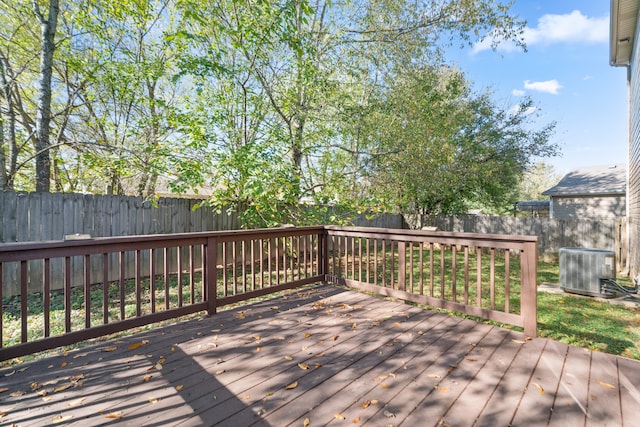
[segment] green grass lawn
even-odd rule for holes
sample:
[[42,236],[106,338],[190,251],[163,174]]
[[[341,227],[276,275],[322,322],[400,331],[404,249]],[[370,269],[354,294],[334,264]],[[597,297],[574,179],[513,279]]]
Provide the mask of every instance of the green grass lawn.
[[[543,292],[538,292],[538,335],[572,345],[640,360],[640,309],[621,306],[597,300],[591,297],[585,297],[566,293],[562,294],[554,294]],[[538,283],[548,282],[553,283],[559,283],[558,264],[538,263]],[[627,286],[631,284],[627,278],[619,278],[618,282]]]

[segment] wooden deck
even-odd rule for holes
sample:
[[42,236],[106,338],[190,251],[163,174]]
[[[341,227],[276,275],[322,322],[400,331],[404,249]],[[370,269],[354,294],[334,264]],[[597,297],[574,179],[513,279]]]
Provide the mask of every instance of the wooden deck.
[[476,426],[600,426],[637,425],[640,412],[640,363],[543,339],[524,340],[523,334],[357,293],[336,287],[320,286],[248,306],[236,308],[201,320],[184,322],[85,349],[0,371],[0,424],[25,426],[62,425],[278,426],[361,425],[424,426],[429,425]]

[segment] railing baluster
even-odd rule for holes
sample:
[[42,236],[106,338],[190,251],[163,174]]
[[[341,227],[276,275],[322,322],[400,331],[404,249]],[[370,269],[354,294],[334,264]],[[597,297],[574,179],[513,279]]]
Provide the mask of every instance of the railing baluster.
[[71,332],[71,273],[71,260],[69,256],[64,257],[64,296],[65,318],[65,332]]
[[141,272],[141,251],[136,249],[135,254],[135,289],[136,311],[136,316],[140,317],[142,314],[142,308],[141,304],[142,292],[141,281],[142,283]]
[[429,295],[430,297],[434,297],[434,284],[435,280],[434,269],[434,243],[430,241],[429,247],[429,251],[430,277],[430,290]]
[[182,246],[177,246],[176,251],[177,249],[177,281],[178,303],[178,307],[183,307],[183,267],[182,250]]
[[445,247],[444,245],[440,245],[440,297],[441,299],[445,299]]
[[476,283],[476,304],[478,307],[482,307],[482,269],[481,252],[482,248],[476,248],[477,258],[477,274]]
[[375,238],[374,243],[374,266],[373,264],[374,272],[374,285],[378,285],[379,281],[378,280],[378,268],[379,264],[378,259],[378,248],[379,240]]
[[227,242],[223,242],[221,245],[222,253],[222,270],[221,268],[223,279],[223,294],[224,296],[228,296],[228,284],[227,263],[228,265],[227,258]]
[[189,246],[190,257],[189,261],[190,275],[189,281],[190,285],[190,303],[193,304],[195,303],[195,248],[194,244]]
[[406,242],[402,241],[397,243],[398,251],[398,289],[402,291],[406,291]]
[[[51,279],[50,258],[45,258],[43,265],[43,304],[44,326],[44,337],[50,337],[50,320],[51,298]],[[2,301],[2,288],[1,284],[2,280],[2,263],[0,263],[0,301]],[[2,332],[2,310],[0,306],[0,335]],[[0,349],[2,346],[2,340],[0,336]]]
[[91,289],[90,266],[90,256],[86,254],[83,258],[84,282],[84,297],[85,319],[85,328],[91,328]]
[[504,260],[505,270],[505,306],[504,311],[509,314],[511,310],[510,307],[510,250],[506,249],[504,254],[505,258]]
[[28,295],[28,265],[27,261],[20,261],[20,288],[21,300],[20,298],[21,306],[21,342],[25,344],[28,340]]
[[109,256],[107,253],[103,253],[102,261],[103,267],[103,281],[102,279],[103,287],[103,324],[109,324]]
[[424,253],[423,246],[423,242],[419,242],[419,266],[420,276],[419,289],[420,295],[424,295],[424,258],[423,260]]
[[414,244],[413,242],[409,242],[409,270],[410,268],[409,275],[409,284],[410,292],[413,293],[415,292],[414,285]]
[[165,247],[163,251],[164,276],[164,306],[165,310],[169,310],[170,306],[170,261],[169,252],[170,248]]
[[256,284],[256,265],[255,248],[256,242],[255,240],[251,240],[250,259],[251,257],[251,287],[252,291],[257,289]]
[[469,247],[464,245],[464,304],[467,305],[469,304]]
[[490,308],[495,311],[495,248],[490,248],[490,255],[491,259],[490,264]]
[[120,320],[125,320],[126,315],[125,302],[125,290],[126,283],[125,279],[126,275],[125,276],[126,270],[126,255],[124,251],[121,250],[119,260],[120,273],[119,282],[119,294],[120,316]]
[[454,243],[452,246],[452,284],[451,282],[452,289],[452,293],[451,300],[457,303],[457,251],[457,247]]
[[151,313],[156,313],[156,249],[150,249],[149,275],[150,297]]

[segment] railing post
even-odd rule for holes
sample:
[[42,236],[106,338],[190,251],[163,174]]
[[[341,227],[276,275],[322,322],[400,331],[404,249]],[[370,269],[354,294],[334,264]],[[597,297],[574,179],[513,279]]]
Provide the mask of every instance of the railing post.
[[216,314],[217,308],[217,239],[214,237],[209,237],[205,246],[204,249],[206,260],[205,265],[206,267],[203,273],[203,280],[205,281],[206,291],[207,312],[209,316]]
[[319,274],[324,277],[325,285],[328,281],[329,266],[328,245],[328,232],[324,227],[322,231],[319,235],[319,245],[318,252],[319,260],[318,265],[320,269]]
[[532,337],[536,337],[537,333],[537,241],[525,243],[524,251],[521,255],[521,316],[523,317],[524,331],[525,335]]

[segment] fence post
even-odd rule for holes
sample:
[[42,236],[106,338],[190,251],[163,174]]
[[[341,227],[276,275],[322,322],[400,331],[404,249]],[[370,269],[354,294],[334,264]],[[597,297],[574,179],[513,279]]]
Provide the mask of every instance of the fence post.
[[535,241],[524,243],[524,249],[521,255],[521,315],[523,319],[524,334],[530,337],[536,337],[537,333],[537,238]]
[[206,246],[204,247],[205,265],[206,267],[203,273],[203,281],[205,282],[206,292],[207,312],[209,316],[216,314],[217,308],[217,239],[214,237],[208,237]]

